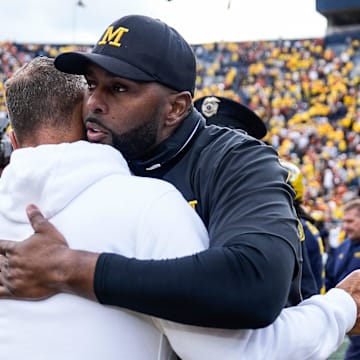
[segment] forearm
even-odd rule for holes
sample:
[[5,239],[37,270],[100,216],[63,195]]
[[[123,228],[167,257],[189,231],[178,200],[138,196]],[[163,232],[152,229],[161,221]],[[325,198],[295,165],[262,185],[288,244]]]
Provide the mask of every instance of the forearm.
[[[252,245],[243,246],[215,247],[196,255],[176,259],[155,261],[129,259],[115,254],[102,254],[97,263],[94,282],[96,296],[101,303],[119,306],[174,321],[194,325],[227,328],[256,328],[265,326],[273,322],[284,306],[286,302],[294,266],[294,255],[289,245],[282,241],[277,241],[276,245],[269,241],[258,241],[251,239]],[[268,256],[270,250],[272,255]]]

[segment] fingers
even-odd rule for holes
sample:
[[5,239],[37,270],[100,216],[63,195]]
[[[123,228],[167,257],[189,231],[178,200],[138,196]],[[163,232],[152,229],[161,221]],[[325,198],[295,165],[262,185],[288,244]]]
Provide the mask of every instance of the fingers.
[[[36,232],[40,230],[42,225],[49,224],[48,222],[39,209],[34,205],[32,204],[27,206],[26,211],[30,222],[32,226],[35,231]],[[0,255],[4,255],[5,256],[8,254],[12,254],[14,251],[15,245],[17,242],[9,240],[0,240]],[[1,264],[1,260],[0,258],[0,262]]]
[[13,298],[13,296],[9,290],[4,286],[0,285],[0,298]]
[[[8,254],[12,253],[12,251],[14,248],[16,242],[15,241],[5,240],[0,240],[0,255],[2,255],[6,256]],[[2,257],[0,256],[0,263],[2,259],[1,259]]]
[[29,219],[31,225],[34,229],[35,233],[27,239],[28,243],[30,240],[32,243],[40,240],[46,242],[50,245],[52,244],[59,243],[68,247],[66,240],[63,236],[51,222],[46,219],[38,207],[33,204],[31,204],[26,207],[26,212]]
[[8,266],[7,259],[5,256],[1,255],[0,256],[0,298],[10,298],[13,296],[12,295],[8,287],[5,286],[6,280],[5,282],[4,272],[6,267]]
[[29,219],[30,223],[33,228],[35,232],[37,232],[43,223],[47,222],[46,218],[45,218],[38,207],[32,204],[31,204],[26,207],[26,212]]
[[31,204],[26,207],[26,212],[30,223],[36,234],[37,233],[48,234],[49,236],[49,232],[53,232],[57,231],[53,225],[48,221],[37,206],[33,204]]
[[358,285],[358,284],[360,281],[360,270],[358,269],[353,271],[349,274],[336,285],[337,288],[342,288],[346,290],[347,288],[351,289],[353,285],[355,289],[357,289]]
[[1,254],[0,257],[0,273],[2,269],[4,269],[6,262],[6,256]]
[[0,283],[1,285],[5,285],[5,283],[4,281],[6,277],[6,273],[8,272],[9,268],[9,258],[3,255],[0,255]]

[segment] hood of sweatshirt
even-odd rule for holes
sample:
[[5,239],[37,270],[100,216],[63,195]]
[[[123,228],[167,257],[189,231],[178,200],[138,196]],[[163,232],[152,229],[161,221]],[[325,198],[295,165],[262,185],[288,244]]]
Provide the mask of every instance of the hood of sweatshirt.
[[85,141],[54,145],[47,145],[18,149],[12,152],[10,163],[4,170],[0,179],[0,215],[8,219],[20,223],[29,223],[25,209],[28,204],[32,203],[38,206],[46,218],[50,219],[64,208],[84,190],[104,177],[117,174],[130,175],[129,169],[125,160],[119,152],[110,146],[106,145],[89,143]]

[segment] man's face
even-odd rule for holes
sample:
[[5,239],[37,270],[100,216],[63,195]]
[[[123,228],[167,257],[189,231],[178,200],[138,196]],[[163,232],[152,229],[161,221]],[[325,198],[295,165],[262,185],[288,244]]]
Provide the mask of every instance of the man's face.
[[92,64],[88,69],[86,77],[88,88],[84,109],[84,121],[87,131],[88,141],[112,145],[122,153],[126,159],[131,160],[143,157],[164,139],[164,115],[166,108],[167,100],[170,90],[155,82],[147,83],[137,82],[115,76]]
[[344,212],[343,219],[343,228],[346,233],[346,236],[350,238],[351,240],[356,241],[360,241],[360,214],[358,210],[359,209],[354,208],[348,210]]

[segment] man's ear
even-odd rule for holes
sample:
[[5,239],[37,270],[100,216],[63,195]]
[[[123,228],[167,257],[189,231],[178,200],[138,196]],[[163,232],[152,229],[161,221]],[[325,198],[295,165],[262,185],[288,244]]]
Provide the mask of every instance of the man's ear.
[[12,145],[14,149],[18,149],[19,147],[14,131],[11,129],[8,134],[9,134],[9,137],[11,141]]
[[167,115],[165,124],[170,127],[177,126],[181,123],[184,118],[188,116],[192,108],[192,97],[189,91],[184,91],[179,93],[173,94],[170,95],[171,108]]

